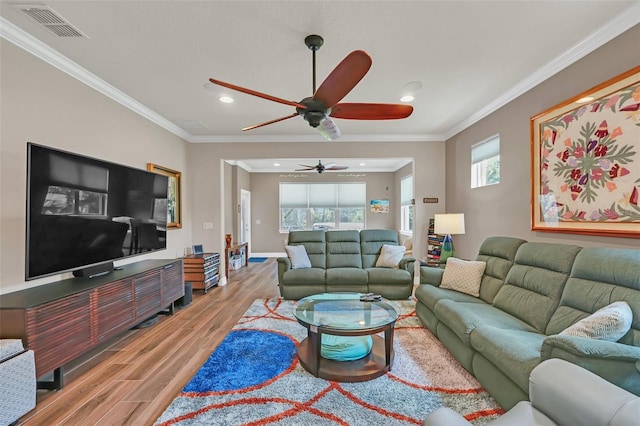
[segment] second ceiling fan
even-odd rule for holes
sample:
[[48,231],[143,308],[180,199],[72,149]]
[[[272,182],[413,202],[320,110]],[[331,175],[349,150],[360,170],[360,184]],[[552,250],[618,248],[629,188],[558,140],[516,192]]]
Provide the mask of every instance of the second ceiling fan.
[[409,105],[380,103],[339,103],[350,92],[367,73],[372,63],[371,57],[364,50],[355,50],[346,56],[316,89],[316,64],[315,53],[323,44],[323,38],[318,35],[310,35],[305,38],[305,43],[312,52],[313,62],[313,96],[305,98],[298,102],[283,99],[212,78],[208,79],[213,83],[237,91],[287,105],[293,106],[297,109],[295,113],[269,121],[242,128],[243,132],[289,119],[300,115],[308,122],[310,126],[316,128],[329,140],[333,140],[339,137],[341,133],[332,118],[362,120],[380,120],[401,119],[410,116],[413,111],[413,107]]

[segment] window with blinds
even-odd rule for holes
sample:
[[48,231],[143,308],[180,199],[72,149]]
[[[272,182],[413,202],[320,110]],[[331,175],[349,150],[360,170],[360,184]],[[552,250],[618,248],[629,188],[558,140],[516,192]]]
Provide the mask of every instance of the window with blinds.
[[280,231],[323,229],[364,229],[365,222],[366,194],[366,183],[281,183],[279,188],[280,226]]
[[471,188],[476,188],[500,183],[500,138],[498,134],[487,139],[472,146],[471,151]]
[[72,161],[63,156],[50,154],[48,158],[51,165],[49,179],[52,184],[48,186],[47,192],[41,213],[49,215],[106,215],[107,209],[107,196],[109,176],[108,169],[87,163]]
[[412,234],[414,221],[413,190],[413,176],[409,175],[401,179],[401,216],[400,231],[408,234]]

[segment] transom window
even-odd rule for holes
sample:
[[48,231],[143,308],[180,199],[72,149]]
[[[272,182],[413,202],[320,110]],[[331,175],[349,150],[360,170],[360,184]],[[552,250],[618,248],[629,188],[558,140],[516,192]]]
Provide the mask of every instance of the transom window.
[[471,151],[471,188],[481,187],[500,183],[500,138],[498,134],[472,146]]
[[280,231],[323,229],[354,229],[359,230],[364,229],[365,223],[366,199],[366,183],[280,183],[279,193],[280,219]]

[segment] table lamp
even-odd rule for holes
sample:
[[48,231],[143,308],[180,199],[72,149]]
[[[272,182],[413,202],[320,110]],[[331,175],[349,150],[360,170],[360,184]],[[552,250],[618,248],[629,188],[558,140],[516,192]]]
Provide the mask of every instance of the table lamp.
[[454,252],[453,241],[451,235],[454,234],[464,234],[465,232],[464,213],[450,213],[448,214],[435,214],[434,232],[437,234],[444,234],[445,236],[442,247],[440,258],[440,263],[446,263],[447,258],[454,256]]

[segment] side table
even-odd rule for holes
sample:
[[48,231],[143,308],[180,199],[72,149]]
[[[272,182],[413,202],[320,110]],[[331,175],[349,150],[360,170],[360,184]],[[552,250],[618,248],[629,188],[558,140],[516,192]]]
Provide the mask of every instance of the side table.
[[237,254],[241,256],[242,262],[242,266],[248,266],[248,242],[232,242],[229,247],[225,247],[225,269],[227,280],[229,277],[229,270],[230,260],[231,256]]

